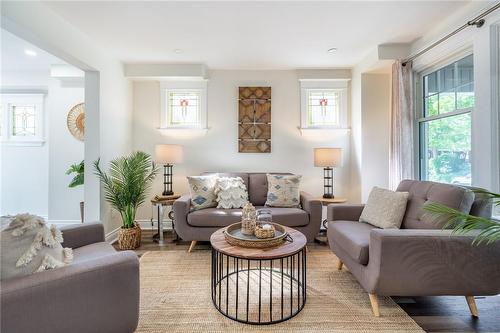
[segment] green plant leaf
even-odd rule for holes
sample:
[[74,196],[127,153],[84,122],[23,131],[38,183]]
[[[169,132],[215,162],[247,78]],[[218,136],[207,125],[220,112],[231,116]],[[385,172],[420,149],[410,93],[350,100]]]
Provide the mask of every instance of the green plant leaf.
[[129,155],[117,158],[110,162],[109,173],[104,173],[100,167],[100,159],[94,162],[94,172],[99,178],[103,186],[105,199],[120,213],[124,228],[130,228],[134,226],[136,212],[138,208],[146,199],[147,193],[158,170],[157,166],[152,161],[150,155],[140,151],[136,151]]

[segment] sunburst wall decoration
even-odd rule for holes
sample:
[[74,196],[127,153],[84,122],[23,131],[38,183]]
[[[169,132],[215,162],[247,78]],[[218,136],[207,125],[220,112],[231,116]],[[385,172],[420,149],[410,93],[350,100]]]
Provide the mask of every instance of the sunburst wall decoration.
[[68,129],[73,136],[80,141],[84,141],[85,127],[84,103],[79,103],[72,107],[69,112],[67,118],[67,125]]

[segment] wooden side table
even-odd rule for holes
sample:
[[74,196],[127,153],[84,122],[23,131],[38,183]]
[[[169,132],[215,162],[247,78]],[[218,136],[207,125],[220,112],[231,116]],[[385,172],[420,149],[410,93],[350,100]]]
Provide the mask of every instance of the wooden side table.
[[[169,196],[155,196],[151,201],[152,205],[157,208],[158,216],[158,235],[153,235],[153,239],[158,242],[159,245],[163,245],[165,244],[163,232],[163,216],[164,212],[167,207],[171,207],[173,205],[174,201],[181,197],[179,195],[173,195]],[[173,211],[170,211],[169,216],[172,222],[172,228],[174,235],[176,235],[175,231]]]
[[[328,243],[327,234],[326,232],[327,228],[327,218],[324,218],[322,222],[319,235],[315,238],[316,241],[322,244],[324,244]],[[321,202],[323,206],[327,206],[330,204],[339,204],[346,203],[348,199],[338,197],[332,198],[328,198],[318,197],[317,200],[321,201]]]

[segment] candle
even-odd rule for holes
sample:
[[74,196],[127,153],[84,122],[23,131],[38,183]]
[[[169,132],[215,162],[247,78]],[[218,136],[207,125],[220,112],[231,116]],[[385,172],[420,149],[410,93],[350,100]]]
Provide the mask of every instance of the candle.
[[261,229],[268,230],[272,229],[272,226],[269,224],[265,224],[261,227],[263,228]]

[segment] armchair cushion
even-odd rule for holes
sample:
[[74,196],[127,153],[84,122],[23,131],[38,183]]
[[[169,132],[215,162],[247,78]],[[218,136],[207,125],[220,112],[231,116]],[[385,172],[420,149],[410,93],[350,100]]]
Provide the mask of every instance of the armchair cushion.
[[331,241],[336,243],[340,247],[355,261],[363,265],[367,265],[369,260],[369,251],[370,235],[371,231],[377,228],[369,224],[355,221],[335,221],[328,223],[328,237]]
[[100,243],[95,243],[80,247],[73,250],[73,262],[74,264],[86,261],[98,259],[109,255],[113,255],[117,253],[115,249],[114,249],[112,245],[106,242],[98,242]]
[[61,231],[63,235],[63,241],[62,245],[65,247],[73,248],[73,249],[90,244],[100,242],[104,242],[105,240],[104,228],[102,223],[97,222],[95,223],[86,223],[73,225],[69,225],[61,227]]

